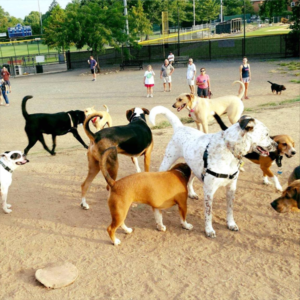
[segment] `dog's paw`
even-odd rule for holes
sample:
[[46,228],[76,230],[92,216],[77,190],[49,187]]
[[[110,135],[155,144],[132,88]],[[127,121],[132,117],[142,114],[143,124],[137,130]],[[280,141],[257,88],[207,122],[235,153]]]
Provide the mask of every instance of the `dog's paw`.
[[272,183],[267,180],[269,179],[264,179],[263,182],[264,185],[272,185]]
[[53,156],[57,155],[56,154],[56,152],[52,151],[51,154]]
[[234,223],[232,224],[227,224],[229,230],[234,231],[239,231],[239,230],[238,226]]
[[11,208],[13,206],[9,204],[6,204],[7,209],[8,208]]
[[86,210],[90,209],[89,208],[89,205],[86,203],[81,203],[81,207]]
[[240,170],[241,172],[245,172],[245,169],[242,167],[240,167]]
[[115,238],[115,240],[113,244],[116,246],[120,245],[121,243],[121,241],[119,239]]
[[86,145],[84,145],[84,148],[88,149],[88,146]]
[[132,233],[133,231],[133,229],[131,228],[126,227],[128,228],[124,229],[125,233],[128,234]]
[[184,224],[182,224],[182,227],[187,230],[192,230],[193,229],[193,225],[188,223]]
[[13,211],[11,209],[3,208],[4,212],[7,214],[11,213]]
[[195,193],[190,193],[189,192],[188,197],[192,199],[199,200],[199,198],[197,194]]
[[157,224],[157,230],[162,231],[166,231],[166,226],[165,226],[162,224]]
[[209,230],[211,231],[206,231],[206,236],[212,238],[216,238],[216,234],[214,230]]
[[283,190],[281,186],[280,185],[275,187],[277,192],[282,192]]

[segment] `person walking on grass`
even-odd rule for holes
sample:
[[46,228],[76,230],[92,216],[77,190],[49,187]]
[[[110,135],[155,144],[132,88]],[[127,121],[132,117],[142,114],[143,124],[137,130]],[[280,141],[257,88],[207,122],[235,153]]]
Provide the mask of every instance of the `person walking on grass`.
[[197,77],[196,82],[197,87],[198,85],[197,93],[198,97],[204,98],[208,98],[210,90],[210,77],[204,72],[206,72],[205,68],[201,68],[200,71],[200,75]]
[[145,71],[144,76],[144,85],[146,86],[147,90],[147,97],[153,97],[153,93],[154,79],[155,74],[153,70],[151,65],[148,65],[147,71]]
[[[249,99],[248,94],[248,90],[251,79],[251,74],[250,65],[246,57],[245,58],[244,56],[242,66],[241,64],[239,69],[240,77],[240,81],[242,81],[243,82],[245,86],[245,90],[244,99]],[[242,89],[242,87],[240,87],[239,93],[241,93]]]
[[164,92],[166,92],[166,86],[167,82],[169,86],[169,92],[170,92],[172,87],[172,83],[171,76],[174,71],[174,67],[170,64],[169,63],[168,59],[165,59],[164,63],[161,68],[160,77],[160,78],[164,78],[163,79]]
[[89,58],[88,62],[90,65],[91,72],[93,76],[93,80],[91,81],[96,81],[96,69],[97,63],[95,59],[94,60],[93,56],[90,56],[90,60]]
[[192,58],[189,58],[187,72],[187,80],[191,93],[192,94],[196,93],[194,92],[195,86],[194,88],[195,83],[196,69],[195,63],[194,65],[193,60]]

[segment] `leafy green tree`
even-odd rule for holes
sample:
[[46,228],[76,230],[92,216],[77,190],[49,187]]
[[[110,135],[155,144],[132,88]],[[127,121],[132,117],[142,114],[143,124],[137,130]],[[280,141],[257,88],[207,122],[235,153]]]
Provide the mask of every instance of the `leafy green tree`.
[[292,16],[290,19],[292,22],[290,26],[290,29],[292,29],[287,36],[287,41],[286,39],[288,49],[290,49],[295,57],[297,56],[300,57],[300,3],[298,2],[292,9]]
[[141,41],[143,36],[144,35],[149,35],[152,31],[152,26],[147,16],[144,12],[143,6],[141,0],[138,0],[136,6],[132,6],[129,12],[129,31],[134,34],[140,36]]
[[31,26],[33,34],[40,34],[41,32],[40,15],[40,13],[36,11],[31,11],[29,15],[24,18],[24,25],[28,25]]
[[260,7],[259,14],[263,20],[267,18],[269,19],[269,23],[273,22],[272,21],[272,18],[276,16],[280,16],[286,11],[288,3],[288,0],[267,0],[263,2],[263,3]]
[[21,24],[23,23],[21,19],[17,18],[14,17],[9,15],[9,13],[4,11],[4,10],[0,5],[0,32],[7,32],[8,28],[9,27],[13,27],[19,23]]
[[201,22],[201,23],[205,22],[209,22],[210,20],[214,20],[219,16],[220,10],[220,2],[217,0],[208,0],[204,1],[198,0],[195,4],[195,8],[196,22]]
[[[223,1],[224,15],[228,16],[235,15],[239,15],[244,13],[244,0],[225,0]],[[250,0],[245,0],[245,13],[250,14],[254,14],[254,9],[252,4]]]

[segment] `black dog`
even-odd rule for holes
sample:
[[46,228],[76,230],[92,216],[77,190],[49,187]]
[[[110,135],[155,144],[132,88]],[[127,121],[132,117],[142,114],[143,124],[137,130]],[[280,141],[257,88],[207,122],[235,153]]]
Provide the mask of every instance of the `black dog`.
[[[28,137],[29,142],[28,146],[24,150],[25,156],[29,151],[35,144],[38,140],[41,142],[45,150],[49,152],[51,155],[55,155],[56,139],[56,135],[64,135],[71,132],[78,141],[86,148],[88,147],[79,135],[77,129],[77,125],[83,123],[85,119],[85,115],[83,111],[78,110],[74,111],[62,112],[54,114],[48,114],[42,113],[29,115],[26,110],[26,101],[34,97],[30,96],[25,96],[22,101],[22,112],[24,117],[26,121],[25,130]],[[45,142],[42,134],[51,134],[53,143],[51,152],[45,143]]]
[[281,92],[284,90],[286,90],[286,87],[283,85],[279,85],[275,83],[273,83],[269,81],[268,81],[271,85],[271,89],[273,94],[276,90],[276,94],[280,93],[281,96]]

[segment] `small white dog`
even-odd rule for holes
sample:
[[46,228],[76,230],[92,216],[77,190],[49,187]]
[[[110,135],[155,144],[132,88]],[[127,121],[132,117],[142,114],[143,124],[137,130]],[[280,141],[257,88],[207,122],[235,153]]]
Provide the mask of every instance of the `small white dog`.
[[[275,151],[277,145],[269,136],[268,128],[261,122],[248,116],[241,117],[239,121],[226,130],[213,134],[205,134],[191,127],[183,126],[179,118],[168,109],[159,105],[151,110],[149,117],[151,123],[155,125],[155,118],[157,114],[161,114],[165,115],[172,125],[174,130],[173,136],[166,149],[165,155],[159,171],[167,171],[178,158],[183,157],[195,176],[201,181],[203,181],[204,197],[205,221],[205,232],[208,237],[217,237],[212,225],[212,206],[214,194],[220,186],[226,186],[227,192],[227,225],[230,230],[237,231],[238,227],[234,221],[233,212],[233,201],[235,197],[235,193],[241,158],[248,153],[252,152],[256,152],[263,156],[267,156],[270,151]],[[193,179],[188,183],[189,197],[194,198],[198,197],[194,191],[192,185]]]
[[26,158],[21,152],[22,151],[7,151],[4,153],[0,154],[0,183],[2,202],[2,206],[5,213],[10,213],[12,212],[11,207],[11,205],[7,203],[7,200],[8,190],[12,182],[12,174],[15,169],[20,165],[23,165],[29,162]]

